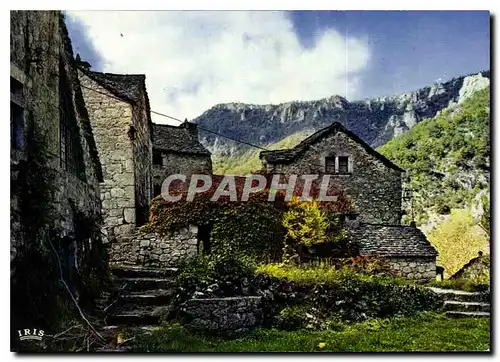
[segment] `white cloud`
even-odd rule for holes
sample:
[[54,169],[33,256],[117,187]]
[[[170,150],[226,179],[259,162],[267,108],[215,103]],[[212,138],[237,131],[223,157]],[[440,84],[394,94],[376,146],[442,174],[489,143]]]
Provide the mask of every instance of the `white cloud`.
[[[365,40],[358,38],[346,38],[342,33],[330,28],[319,34],[313,47],[305,48],[301,45],[290,20],[284,12],[236,12],[222,11],[218,12],[186,11],[136,12],[72,11],[68,14],[82,21],[88,28],[88,35],[98,51],[105,59],[104,71],[118,73],[146,73],[148,92],[152,109],[182,119],[193,119],[217,103],[238,102],[261,104],[278,103],[296,100],[312,100],[338,94],[354,100],[358,94],[361,73],[368,65],[369,49]],[[154,121],[160,123],[173,123],[165,118],[152,115]]]

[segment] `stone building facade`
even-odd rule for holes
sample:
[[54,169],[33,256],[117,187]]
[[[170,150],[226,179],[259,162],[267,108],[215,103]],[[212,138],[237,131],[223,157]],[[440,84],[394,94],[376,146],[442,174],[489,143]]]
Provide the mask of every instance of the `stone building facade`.
[[[11,122],[11,250],[12,270],[15,270],[17,252],[17,248],[30,240],[23,240],[24,229],[22,213],[35,213],[36,209],[22,210],[22,197],[26,195],[27,190],[17,190],[17,187],[27,180],[20,179],[40,176],[21,171],[37,153],[46,153],[45,169],[50,176],[49,182],[54,191],[52,195],[47,191],[47,199],[43,201],[50,213],[51,224],[42,226],[58,230],[62,238],[75,232],[75,213],[81,213],[98,222],[101,208],[99,183],[102,179],[102,172],[95,141],[86,111],[79,83],[71,44],[64,21],[63,13],[56,11],[11,11],[10,20],[11,30],[10,34],[11,44],[10,50]],[[40,143],[40,149],[33,149],[36,138]],[[78,253],[76,246],[71,245],[72,253]],[[73,255],[74,260],[79,259]]]
[[153,124],[153,174],[154,196],[161,194],[161,186],[164,180],[168,175],[177,174],[182,174],[188,177],[193,174],[212,174],[212,165],[210,152],[199,142],[198,135],[198,125],[187,121],[177,127],[175,126],[159,124]]
[[[60,301],[70,298],[60,283],[61,276],[83,309],[88,307],[107,274],[106,254],[100,231],[102,224],[101,217],[100,184],[102,172],[97,149],[78,80],[71,44],[62,13],[58,11],[10,11],[10,21],[11,155],[10,160],[11,180],[11,233],[10,326],[12,351],[25,351],[29,346],[20,340],[16,331],[30,325],[39,329],[49,330],[60,323]],[[95,270],[103,271],[98,278],[90,274]]]
[[262,151],[260,156],[266,172],[270,173],[287,175],[330,175],[330,182],[346,193],[351,201],[361,223],[379,223],[396,225],[400,224],[401,216],[401,198],[402,192],[401,173],[404,171],[395,165],[337,122],[330,126],[315,133],[307,138],[294,148],[288,150]]
[[131,233],[137,227],[147,222],[152,189],[151,167],[152,163],[152,125],[144,75],[122,75],[89,71],[88,67],[80,66],[78,72],[93,131],[95,136],[103,171],[103,181],[101,185],[102,209],[105,226],[110,239]]
[[346,194],[353,206],[354,212],[347,215],[346,225],[352,232],[353,241],[358,242],[360,255],[383,257],[396,273],[411,279],[426,280],[433,279],[436,274],[436,257],[437,253],[421,231],[414,226],[401,226],[402,206],[402,176],[403,170],[373,149],[362,140],[339,123],[335,123],[313,134],[292,149],[269,151],[262,151],[259,155],[266,173],[282,174],[286,180],[290,175],[330,175],[330,183]]

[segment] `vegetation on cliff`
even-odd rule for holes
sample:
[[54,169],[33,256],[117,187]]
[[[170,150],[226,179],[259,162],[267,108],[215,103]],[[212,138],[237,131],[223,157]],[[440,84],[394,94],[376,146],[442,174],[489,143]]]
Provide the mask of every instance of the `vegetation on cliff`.
[[395,138],[377,149],[381,153],[407,171],[409,178],[405,184],[407,188],[414,190],[414,206],[418,223],[426,222],[430,212],[443,215],[450,214],[452,208],[469,208],[478,203],[476,199],[478,194],[489,195],[490,151],[490,93],[488,88],[477,92],[470,98],[458,106],[447,109],[433,119],[422,121],[407,132]]

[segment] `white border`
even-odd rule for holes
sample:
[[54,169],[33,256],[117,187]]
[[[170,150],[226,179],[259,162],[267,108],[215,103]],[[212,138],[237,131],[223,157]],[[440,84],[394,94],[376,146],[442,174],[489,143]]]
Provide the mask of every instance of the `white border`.
[[[352,0],[344,2],[335,2],[315,0],[299,1],[256,0],[249,2],[240,2],[228,0],[214,0],[210,1],[188,0],[173,2],[146,0],[139,1],[123,0],[87,0],[83,3],[72,0],[60,1],[46,1],[42,4],[37,1],[19,0],[15,2],[2,2],[2,8],[5,3],[17,9],[37,9],[41,10],[56,9],[79,10],[89,9],[96,10],[123,10],[127,9],[142,10],[250,10],[402,10],[400,6],[406,6],[406,10],[490,10],[493,14],[497,14],[498,2],[482,0],[476,0],[471,2],[423,0],[416,2],[408,2],[381,0],[376,2]],[[7,129],[7,122],[3,121],[1,127],[5,127],[0,135],[3,139],[0,144],[3,149],[1,153],[2,189],[0,207],[2,227],[4,252],[2,254],[4,258],[2,265],[4,269],[1,280],[1,289],[6,294],[10,289],[9,269],[10,259],[9,236],[10,222],[10,194],[8,185],[9,181],[10,150],[9,133]],[[10,352],[9,329],[10,302],[6,295],[2,299],[1,339],[3,356],[10,360],[16,357]],[[9,16],[7,9],[2,14],[1,20],[3,49],[7,52],[9,40]],[[401,355],[400,358],[413,358],[438,359],[451,357],[442,355],[426,355],[422,356],[412,355]],[[109,360],[108,356],[86,355],[83,359],[102,360]],[[288,355],[280,358],[293,359],[307,359],[312,355]],[[183,357],[171,355],[156,355],[157,357],[175,360]],[[4,63],[3,70],[8,68],[8,55],[4,54],[0,59]],[[7,87],[2,87],[3,95],[0,99],[8,100]],[[494,46],[498,46],[498,41],[494,35],[495,29],[491,30]],[[347,360],[347,356],[331,355],[336,360]],[[122,359],[131,359],[130,355],[113,356]],[[494,227],[495,234],[492,239],[496,239],[498,228]],[[498,100],[497,92],[494,91],[494,102]],[[249,358],[241,355],[231,355],[237,358]],[[366,359],[371,356],[361,355],[357,358]],[[53,358],[53,356],[38,356],[35,358]],[[4,120],[8,119],[7,109],[4,113]],[[494,71],[498,62],[490,66]],[[496,110],[492,117],[492,123],[496,118]],[[496,134],[500,129],[498,125],[494,129]],[[496,337],[492,346],[498,345]],[[493,167],[497,169],[497,159]],[[496,258],[495,248],[491,248],[494,253]],[[493,176],[496,184],[496,175]],[[23,357],[27,360],[32,357]],[[219,354],[212,357],[218,358]],[[497,108],[495,102],[494,111]],[[497,224],[494,216],[494,224]],[[492,140],[493,146],[496,141]]]

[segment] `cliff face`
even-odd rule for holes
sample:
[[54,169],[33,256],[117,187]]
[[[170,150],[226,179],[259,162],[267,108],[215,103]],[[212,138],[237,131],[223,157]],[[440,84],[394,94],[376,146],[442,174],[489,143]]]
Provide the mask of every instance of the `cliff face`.
[[[405,93],[397,96],[350,102],[343,97],[335,96],[315,101],[301,102],[290,102],[277,105],[254,105],[239,103],[220,104],[213,107],[194,120],[203,127],[220,133],[258,145],[263,145],[278,141],[291,134],[308,129],[318,130],[338,121],[373,147],[379,146],[410,129],[422,120],[432,118],[442,110],[453,104],[462,102],[476,91],[490,86],[490,71],[456,78],[444,83],[438,83],[413,92]],[[242,145],[200,130],[200,136],[203,144],[215,155],[233,155],[242,151]]]

